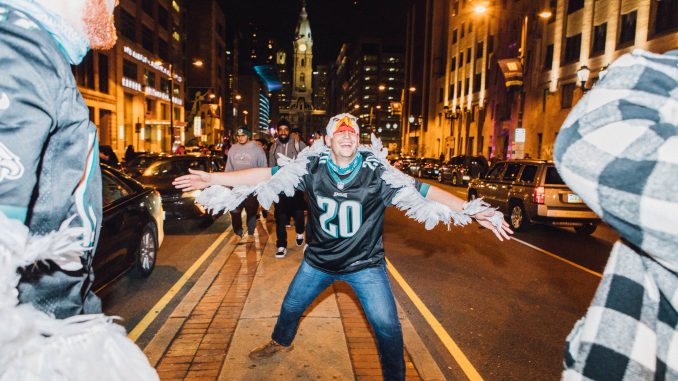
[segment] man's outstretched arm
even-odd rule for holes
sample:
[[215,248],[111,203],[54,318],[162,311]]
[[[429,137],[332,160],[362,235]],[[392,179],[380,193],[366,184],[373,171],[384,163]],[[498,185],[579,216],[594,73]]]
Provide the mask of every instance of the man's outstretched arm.
[[[462,212],[466,204],[464,200],[448,192],[431,185],[426,194],[426,199],[441,203],[449,207],[456,212]],[[502,224],[499,228],[493,225],[490,219],[497,211],[492,210],[478,213],[471,216],[482,226],[492,231],[501,242],[505,238],[510,239],[509,234],[514,234],[507,222],[502,220]]]
[[208,173],[196,170],[189,170],[190,174],[176,178],[172,183],[175,187],[184,191],[199,190],[214,185],[230,186],[230,187],[239,185],[252,186],[268,180],[272,177],[271,168],[254,168],[236,171]]

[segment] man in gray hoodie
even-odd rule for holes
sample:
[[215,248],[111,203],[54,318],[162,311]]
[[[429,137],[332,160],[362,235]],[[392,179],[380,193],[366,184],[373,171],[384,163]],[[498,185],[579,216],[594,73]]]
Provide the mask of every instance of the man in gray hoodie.
[[[286,256],[287,238],[286,226],[290,223],[290,217],[294,218],[296,235],[295,241],[297,246],[302,246],[304,239],[304,231],[305,223],[304,218],[305,202],[304,197],[302,192],[296,191],[293,197],[289,197],[281,193],[279,202],[276,204],[274,213],[276,225],[277,247],[276,258],[283,258]],[[278,166],[278,155],[283,155],[293,159],[297,157],[298,153],[306,147],[303,141],[297,137],[292,139],[290,135],[291,130],[289,121],[281,119],[278,124],[278,137],[271,147],[269,153],[269,166],[274,167]]]
[[[226,165],[225,171],[235,171],[252,168],[267,167],[266,155],[259,145],[249,139],[251,134],[246,126],[241,126],[236,133],[237,143],[230,148]],[[256,225],[257,212],[259,205],[255,196],[250,195],[239,207],[230,212],[234,233],[242,238],[251,241],[253,236]],[[241,214],[243,207],[246,212],[248,236],[245,236],[243,231]]]

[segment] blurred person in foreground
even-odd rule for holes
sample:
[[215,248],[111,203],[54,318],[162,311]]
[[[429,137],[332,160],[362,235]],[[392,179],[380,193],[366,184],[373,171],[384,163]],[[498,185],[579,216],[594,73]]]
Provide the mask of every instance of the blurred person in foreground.
[[117,0],[0,0],[0,59],[2,66],[0,85],[0,263],[0,342],[0,379],[93,379],[101,376],[101,370],[106,368],[108,379],[157,379],[157,375],[139,348],[127,338],[123,327],[111,323],[112,319],[101,314],[101,303],[91,289],[93,280],[92,262],[102,220],[102,189],[96,126],[89,121],[89,111],[78,89],[70,67],[80,63],[90,49],[109,49],[116,41],[113,13]]
[[[287,292],[270,342],[250,352],[250,359],[260,360],[290,349],[302,314],[318,295],[335,281],[344,280],[355,290],[375,334],[384,378],[388,380],[405,380],[402,333],[395,302],[390,286],[384,257],[383,234],[384,213],[387,206],[394,205],[430,229],[438,223],[464,225],[471,223],[473,217],[481,225],[491,230],[500,240],[508,239],[511,232],[501,214],[479,199],[468,202],[438,188],[421,183],[390,166],[380,141],[374,135],[372,147],[358,147],[359,129],[356,118],[349,114],[340,114],[330,119],[327,127],[326,146],[318,143],[303,151],[294,159],[279,157],[279,166],[268,169],[253,169],[231,173],[212,174],[199,171],[177,178],[174,182],[175,186],[184,190],[205,189],[196,200],[215,212],[233,207],[251,192],[255,192],[264,207],[275,201],[281,192],[291,195],[296,190],[305,191],[309,201],[308,242],[302,262]],[[235,186],[231,191],[223,186]]]
[[577,322],[566,343],[563,380],[678,380],[678,192],[678,50],[662,55],[636,50],[631,54],[624,55],[610,66],[606,75],[586,94],[569,115],[559,133],[553,154],[559,173],[571,189],[578,193],[585,202],[622,236],[614,245],[599,286],[584,318]]

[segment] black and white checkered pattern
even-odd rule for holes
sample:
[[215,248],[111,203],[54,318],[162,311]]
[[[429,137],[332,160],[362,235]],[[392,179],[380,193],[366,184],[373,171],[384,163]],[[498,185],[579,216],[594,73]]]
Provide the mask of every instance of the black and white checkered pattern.
[[567,340],[564,380],[678,380],[678,203],[678,51],[660,55],[637,50],[618,59],[608,70],[608,74],[577,104],[561,129],[554,151],[559,172],[568,185],[581,196],[592,209],[621,234],[625,241],[615,245],[594,299],[585,317],[579,321]]

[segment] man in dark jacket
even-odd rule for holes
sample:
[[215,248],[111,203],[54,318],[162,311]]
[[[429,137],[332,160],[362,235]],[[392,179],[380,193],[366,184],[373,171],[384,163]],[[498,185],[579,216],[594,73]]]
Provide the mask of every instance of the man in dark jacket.
[[[297,246],[302,246],[304,239],[304,217],[305,203],[302,191],[296,191],[293,197],[288,197],[282,193],[280,196],[280,201],[276,204],[274,213],[276,225],[277,247],[276,258],[283,258],[286,256],[287,238],[287,232],[286,227],[290,222],[290,217],[294,218],[296,236],[295,241]],[[296,158],[299,152],[307,147],[301,139],[295,139],[290,136],[291,131],[290,124],[287,120],[283,119],[278,124],[278,137],[272,145],[269,152],[269,167],[274,167],[278,166],[278,155],[283,155],[290,158]]]

